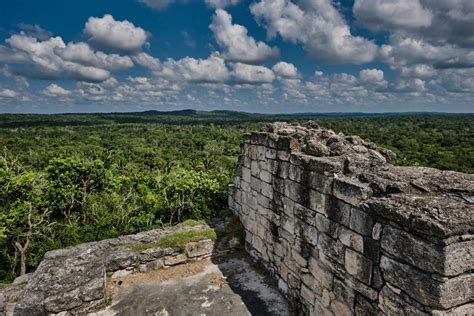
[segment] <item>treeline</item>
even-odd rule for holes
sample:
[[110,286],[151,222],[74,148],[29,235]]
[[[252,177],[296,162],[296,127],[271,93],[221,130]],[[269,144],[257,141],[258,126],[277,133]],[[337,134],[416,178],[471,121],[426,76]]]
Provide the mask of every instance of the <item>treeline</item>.
[[[168,116],[161,114],[132,114],[35,116],[0,116],[0,123],[11,125],[0,129],[0,279],[9,282],[17,275],[34,269],[48,250],[140,231],[176,223],[188,219],[206,219],[222,215],[227,210],[227,184],[231,181],[243,133],[260,128],[264,121],[276,118],[272,116],[261,116],[261,122],[246,121],[247,114],[198,112],[180,113],[169,116],[170,124],[154,123],[129,123],[126,118],[131,116],[135,120],[166,120]],[[312,117],[319,125],[349,134],[355,134],[393,150],[399,155],[398,164],[428,166],[474,173],[473,116],[425,116]],[[278,116],[278,120],[295,121],[308,117]],[[210,120],[212,124],[193,124],[189,118]]]

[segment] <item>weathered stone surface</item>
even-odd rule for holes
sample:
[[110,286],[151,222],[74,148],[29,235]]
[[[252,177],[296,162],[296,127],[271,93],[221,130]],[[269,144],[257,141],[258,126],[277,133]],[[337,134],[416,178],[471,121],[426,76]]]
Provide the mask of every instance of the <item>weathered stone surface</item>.
[[[375,315],[381,314],[396,315],[452,312],[473,301],[474,239],[474,175],[424,168],[392,166],[396,156],[391,151],[380,148],[355,136],[347,136],[321,128],[313,123],[305,125],[274,123],[267,126],[253,137],[253,143],[266,148],[253,151],[243,146],[234,180],[237,190],[229,190],[231,209],[236,210],[249,234],[246,238],[252,253],[278,279],[285,284],[285,292],[290,298],[302,303],[301,312],[318,315]],[[261,183],[244,181],[250,172],[242,168],[250,165],[250,171]],[[272,194],[263,194],[264,187],[271,177]],[[258,203],[250,202],[244,192],[255,198]],[[251,158],[259,162],[252,165]],[[239,212],[239,199],[242,206]]]
[[347,248],[345,251],[345,267],[348,273],[352,275],[357,279],[367,284],[370,284],[372,275],[372,262],[368,259],[362,255],[352,250]]
[[388,281],[408,294],[417,301],[423,304],[435,307],[446,309],[469,302],[474,296],[474,289],[472,285],[474,281],[474,276],[472,273],[452,278],[447,278],[443,280],[435,280],[429,274],[421,272],[410,266],[396,261],[385,256],[382,256],[381,261],[382,272],[386,281]]
[[389,285],[385,285],[382,290],[379,294],[379,301],[378,305],[381,311],[386,314],[395,316],[396,315],[410,316],[413,315],[425,316],[429,315],[423,311],[423,307],[415,302],[411,301],[406,301],[401,298],[398,293],[392,291]]
[[206,256],[211,255],[214,247],[214,242],[211,240],[203,240],[201,241],[189,243],[185,246],[185,252],[188,257],[191,258],[202,256]]
[[445,261],[443,247],[426,242],[406,232],[388,225],[387,224],[383,230],[381,245],[384,250],[392,256],[400,258],[401,261],[405,261],[412,265],[422,269],[428,272],[434,272],[442,274],[449,274],[450,271],[445,271],[444,266]]

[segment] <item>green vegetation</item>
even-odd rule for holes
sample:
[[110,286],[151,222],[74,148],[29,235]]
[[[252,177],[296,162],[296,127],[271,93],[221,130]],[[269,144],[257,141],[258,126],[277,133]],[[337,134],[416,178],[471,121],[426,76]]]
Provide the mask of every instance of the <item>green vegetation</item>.
[[178,228],[179,227],[191,226],[204,225],[208,223],[204,220],[200,220],[188,219],[181,223],[177,224]]
[[132,245],[124,245],[128,248],[134,252],[138,253],[151,248],[175,248],[173,247],[183,248],[187,243],[210,239],[215,240],[217,239],[217,235],[215,229],[208,229],[204,230],[195,230],[183,232],[177,232],[161,237],[158,242],[154,243],[144,243]]
[[397,165],[420,165],[472,173],[474,169],[474,115],[325,115],[271,116],[223,111],[211,112],[182,111],[167,114],[156,112],[117,114],[61,115],[0,115],[0,280],[11,282],[15,276],[33,270],[38,264],[46,251],[86,242],[109,238],[178,223],[188,220],[204,221],[227,213],[227,184],[231,181],[243,134],[260,128],[267,121],[304,121],[310,119],[325,127],[359,136],[395,151],[399,157]]

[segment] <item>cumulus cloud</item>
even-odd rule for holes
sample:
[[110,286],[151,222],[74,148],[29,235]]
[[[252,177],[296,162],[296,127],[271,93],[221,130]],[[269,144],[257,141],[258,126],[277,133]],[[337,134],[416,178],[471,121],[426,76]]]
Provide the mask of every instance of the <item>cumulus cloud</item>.
[[177,1],[175,0],[139,0],[139,2],[144,4],[149,7],[156,10],[162,10],[166,8],[173,3]]
[[259,66],[251,65],[240,63],[235,63],[233,67],[231,74],[233,78],[236,82],[253,84],[260,83],[269,83],[271,82],[276,78],[272,70],[268,68],[263,66]]
[[353,8],[354,14],[359,22],[369,29],[377,31],[382,30],[393,30],[393,28],[404,28],[411,29],[425,27],[431,25],[433,15],[431,11],[423,6],[419,0],[356,0]]
[[281,77],[288,78],[297,78],[300,76],[297,69],[293,64],[285,62],[279,62],[273,66],[272,69],[276,75]]
[[100,51],[94,52],[88,44],[80,42],[81,43],[68,43],[65,48],[60,48],[56,49],[56,52],[63,60],[77,63],[88,66],[91,66],[104,69],[111,71],[127,69],[133,67],[134,65],[130,57],[126,56],[122,56],[115,54],[106,54]]
[[46,40],[41,41],[33,37],[22,34],[16,34],[5,40],[9,47],[0,45],[0,61],[10,65],[10,71],[14,74],[30,78],[45,79],[69,79],[100,82],[109,79],[112,71],[128,69],[134,66],[132,59],[127,56],[121,56],[117,54],[109,54],[99,51],[95,51],[86,43],[81,42],[65,44],[61,37],[52,37]]
[[155,74],[173,79],[202,83],[209,82],[221,82],[226,81],[229,77],[229,72],[224,61],[219,54],[212,54],[208,59],[197,59],[188,57],[178,60],[169,59],[163,63],[162,69]]
[[87,22],[84,29],[84,34],[89,37],[90,42],[99,47],[122,52],[131,53],[139,51],[146,42],[147,40],[147,34],[143,29],[126,20],[124,21],[116,21],[111,15],[107,14],[102,17],[103,18],[90,17]]
[[239,0],[205,0],[206,4],[214,8],[224,8],[226,7],[235,5],[239,3],[241,1]]
[[20,34],[16,34],[5,40],[11,47],[14,52],[24,54],[28,57],[28,61],[11,70],[16,74],[31,78],[48,79],[66,78],[79,80],[94,81],[103,81],[110,77],[110,71],[92,66],[87,66],[77,63],[64,60],[57,54],[58,51],[67,48],[61,37],[54,37],[44,41],[39,41],[35,38]]
[[17,96],[17,93],[15,91],[8,89],[4,89],[0,91],[0,97],[11,98],[13,98]]
[[315,59],[321,62],[334,63],[364,63],[372,61],[376,57],[377,46],[371,41],[359,36],[353,36],[348,25],[330,0],[322,0],[318,1],[304,0],[294,3],[289,0],[262,0],[251,5],[251,11],[257,21],[266,28],[269,37],[273,37],[279,34],[283,39],[296,43],[302,43],[306,51]]
[[71,94],[71,92],[67,90],[56,84],[52,84],[45,88],[44,93],[45,94],[51,96],[66,96]]
[[213,32],[217,42],[223,51],[222,55],[225,59],[230,61],[259,64],[262,63],[271,58],[277,57],[279,55],[279,51],[276,47],[272,48],[263,42],[257,41],[252,37],[248,35],[248,31],[244,26],[236,24],[232,24],[232,16],[222,9],[217,9],[213,18],[212,24],[209,27]]
[[33,24],[35,25],[25,23],[21,23],[16,26],[20,30],[25,34],[29,36],[37,38],[40,40],[47,40],[53,36],[54,35],[50,32],[44,29],[39,25],[37,24]]
[[133,56],[132,57],[133,61],[139,65],[143,67],[147,68],[153,71],[158,71],[162,70],[162,66],[160,60],[146,53],[142,52]]

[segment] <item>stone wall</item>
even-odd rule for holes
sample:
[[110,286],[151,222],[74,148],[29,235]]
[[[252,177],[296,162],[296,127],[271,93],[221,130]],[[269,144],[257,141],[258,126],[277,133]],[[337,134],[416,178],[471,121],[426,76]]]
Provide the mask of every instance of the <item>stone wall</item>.
[[356,136],[349,137],[321,128],[311,122],[302,127],[280,123],[268,125],[261,131],[247,135],[241,151],[233,183],[229,188],[229,204],[232,211],[239,216],[246,231],[246,247],[252,256],[262,262],[278,281],[279,287],[303,314],[318,315],[373,315],[378,314],[401,315],[474,315],[474,175],[424,168],[392,166],[396,154],[364,141]]
[[238,239],[228,232],[229,222],[216,223],[213,229],[227,234],[216,241],[210,239],[206,239],[180,246],[163,248],[158,246],[160,239],[171,234],[195,231],[206,231],[210,229],[209,225],[179,226],[153,230],[133,235],[124,236],[52,251],[46,253],[44,258],[34,273],[16,279],[12,286],[0,290],[0,315],[11,315],[26,316],[59,314],[64,315],[82,315],[103,309],[106,305],[106,283],[133,273],[142,273],[212,256],[227,252],[238,244]]

